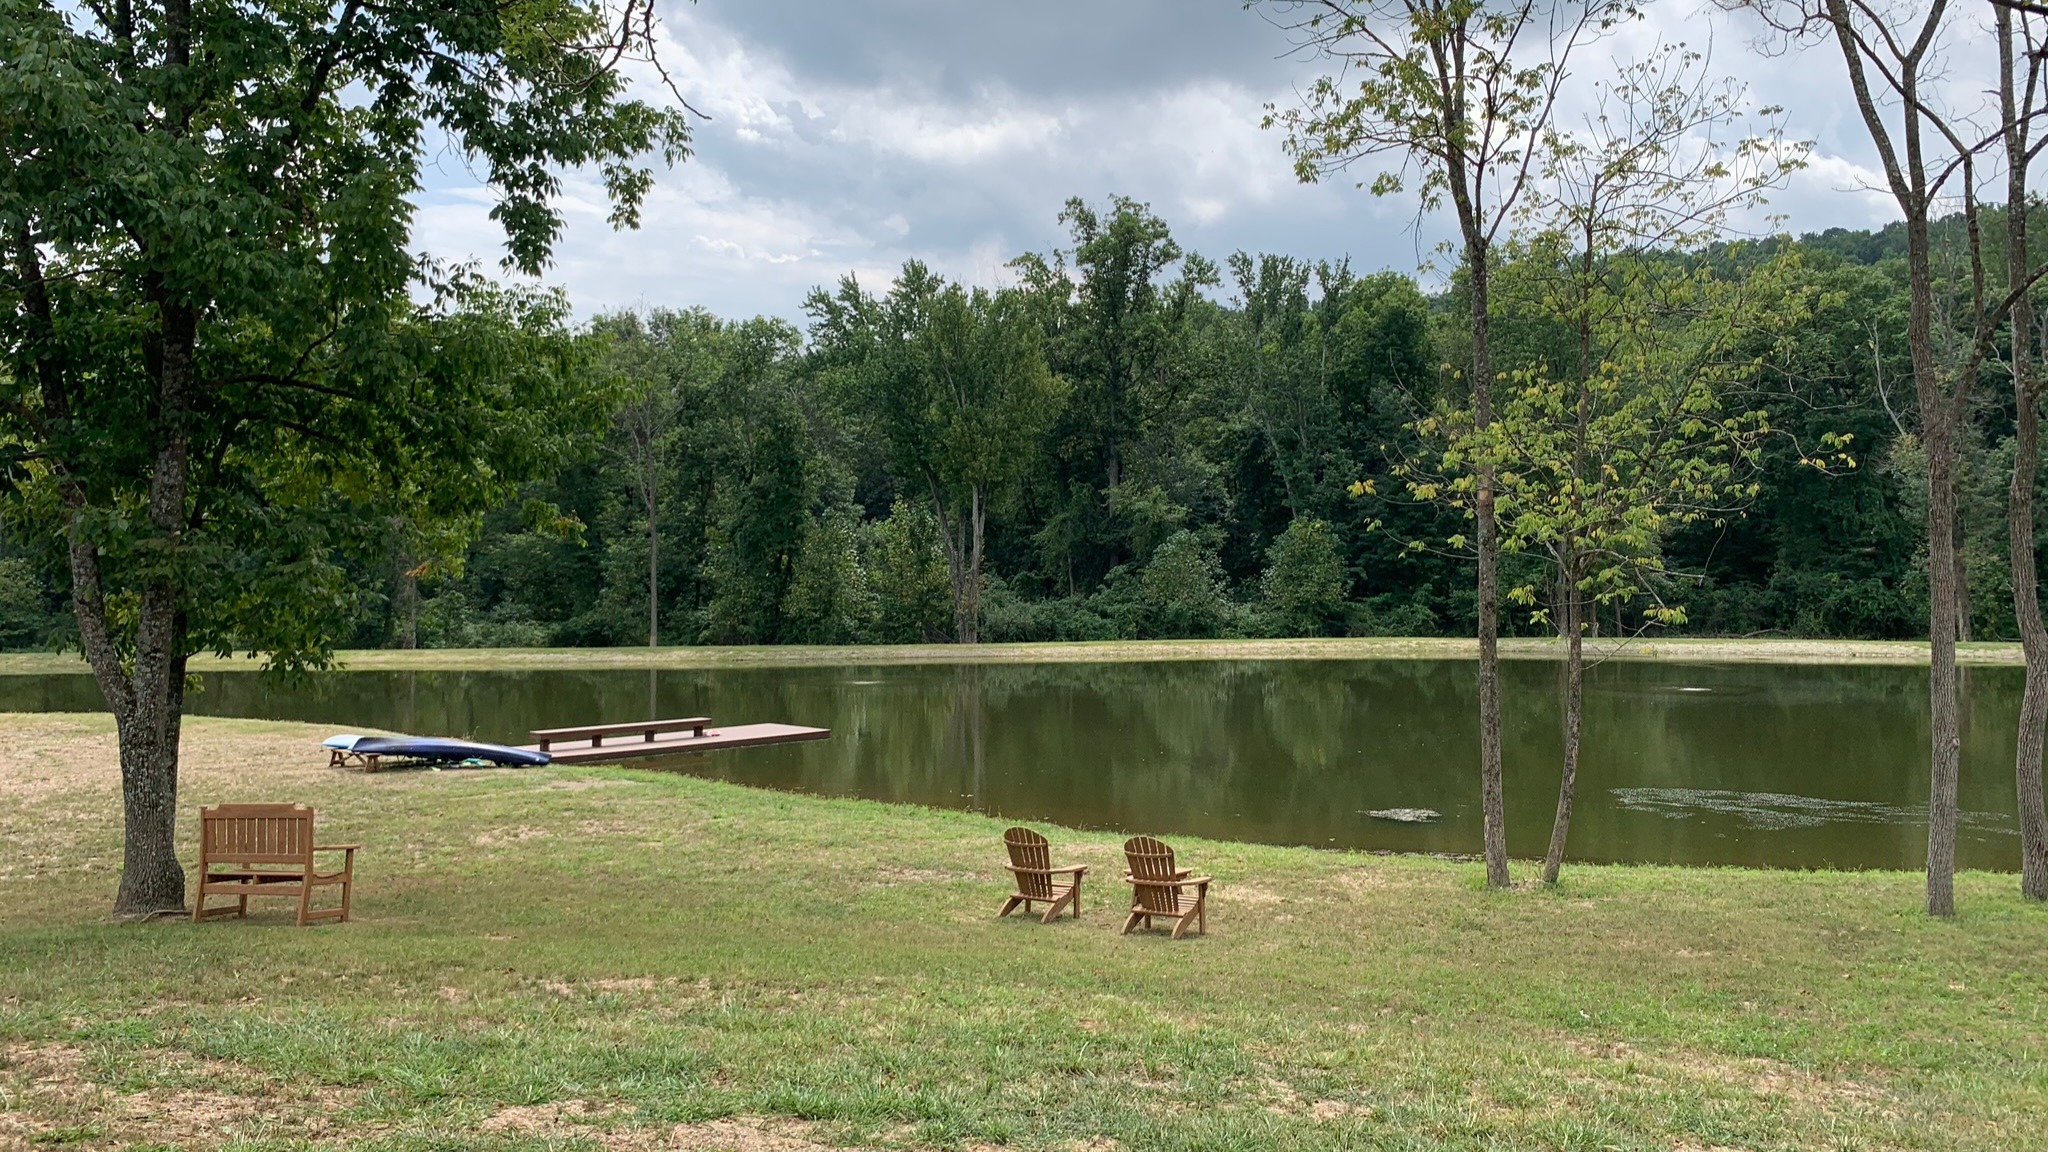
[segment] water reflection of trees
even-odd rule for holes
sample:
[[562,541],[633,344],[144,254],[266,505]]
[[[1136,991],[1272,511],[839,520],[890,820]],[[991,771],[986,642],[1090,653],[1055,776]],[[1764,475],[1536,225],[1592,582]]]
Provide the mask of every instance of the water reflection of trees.
[[[1277,842],[1467,852],[1478,845],[1473,666],[1447,661],[1280,661],[635,671],[344,673],[289,680],[248,673],[207,674],[194,711],[510,741],[536,727],[702,713],[725,723],[770,720],[830,726],[833,740],[689,758],[671,767],[761,786],[980,810],[1018,819]],[[1924,847],[1923,826],[1850,823],[1764,832],[1713,812],[1635,812],[1611,801],[1613,787],[1790,794],[1908,806],[1925,793],[1927,724],[1923,668],[1695,666],[1611,661],[1589,670],[1581,809],[1572,834],[1575,858],[1771,864],[1913,866]],[[1533,855],[1546,839],[1559,755],[1557,664],[1511,660],[1503,670],[1510,847]],[[2009,760],[2021,678],[2009,669],[1973,670],[1961,800],[1967,810],[2006,813],[2012,805]],[[79,710],[98,706],[90,677],[0,677],[0,709]],[[2009,867],[2014,842],[2000,827],[1965,833],[1964,864]],[[1445,814],[1434,826],[1386,825],[1363,816],[1363,809],[1431,807]]]

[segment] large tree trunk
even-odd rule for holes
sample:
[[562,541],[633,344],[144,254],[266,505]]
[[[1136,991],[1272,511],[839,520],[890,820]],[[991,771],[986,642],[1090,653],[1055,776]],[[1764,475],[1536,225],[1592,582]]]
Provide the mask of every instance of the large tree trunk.
[[83,493],[74,493],[69,550],[74,602],[82,648],[116,720],[122,772],[124,811],[124,859],[113,912],[120,919],[140,919],[184,911],[184,874],[176,852],[177,782],[187,648],[185,616],[176,587],[177,548],[184,534],[190,447],[183,419],[191,401],[198,316],[190,307],[159,301],[160,337],[149,358],[158,380],[158,421],[163,433],[153,460],[147,509],[153,541],[169,554],[157,562],[168,567],[144,584],[137,606],[132,663],[127,665],[112,638],[98,547],[85,535]]
[[[1489,887],[1507,887],[1510,883],[1506,843],[1502,767],[1498,637],[1498,591],[1494,480],[1491,462],[1482,459],[1477,470],[1475,509],[1477,554],[1479,734],[1484,850]],[[1472,289],[1473,352],[1471,386],[1475,428],[1483,432],[1492,424],[1490,334],[1489,255],[1483,241],[1468,235],[1466,246]]]
[[[2015,770],[2021,845],[2022,898],[2048,902],[2048,804],[2044,804],[2044,736],[2048,736],[2048,635],[2038,597],[2034,505],[2039,468],[2040,387],[2034,354],[2035,312],[2030,293],[2016,299],[2010,317],[2010,364],[2016,413],[2013,462],[2008,491],[2008,534],[2013,603],[2025,660],[2025,681],[2019,718]],[[2007,285],[2024,284],[2029,274],[2027,165],[2008,163],[2007,224]],[[2002,6],[1996,12],[2001,61],[2001,100],[2007,156],[2024,155],[2028,141],[2016,100],[2013,13]]]

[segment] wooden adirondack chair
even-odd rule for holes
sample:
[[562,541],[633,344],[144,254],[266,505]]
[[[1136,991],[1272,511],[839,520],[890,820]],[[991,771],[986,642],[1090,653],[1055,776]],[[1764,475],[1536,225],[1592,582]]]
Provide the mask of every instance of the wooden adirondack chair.
[[[299,904],[296,923],[301,927],[315,920],[347,921],[351,907],[353,862],[357,844],[315,845],[313,809],[290,804],[233,804],[201,809],[200,859],[193,915],[194,923],[227,915],[245,917],[250,896],[297,897]],[[314,890],[323,887],[340,887],[340,906],[314,910],[311,901]],[[344,852],[341,870],[324,873],[315,867],[315,852]],[[237,902],[231,906],[206,907],[209,896],[233,897]]]
[[[1088,870],[1086,866],[1053,867],[1050,863],[1049,843],[1044,836],[1030,829],[1018,827],[1007,831],[1004,838],[1010,861],[1005,867],[1014,874],[1017,890],[1009,897],[999,913],[999,917],[1008,915],[1021,904],[1029,914],[1034,903],[1047,903],[1048,907],[1040,923],[1051,923],[1063,908],[1071,907],[1075,919],[1080,916],[1079,895],[1082,880]],[[1072,876],[1066,883],[1056,882],[1054,877]]]
[[1148,835],[1128,839],[1124,847],[1129,867],[1125,879],[1133,888],[1133,904],[1121,933],[1128,934],[1141,923],[1149,929],[1155,917],[1174,921],[1171,939],[1181,939],[1192,920],[1200,932],[1206,934],[1206,894],[1212,878],[1206,876],[1190,876],[1189,870],[1176,867],[1173,849]]

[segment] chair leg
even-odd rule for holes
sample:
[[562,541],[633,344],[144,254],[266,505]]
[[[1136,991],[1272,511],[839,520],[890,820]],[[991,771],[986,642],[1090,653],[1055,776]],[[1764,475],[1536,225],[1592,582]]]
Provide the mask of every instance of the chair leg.
[[1024,898],[1017,895],[1012,895],[1006,901],[999,913],[999,918],[1007,916],[1024,902]]
[[1046,912],[1041,918],[1041,924],[1049,924],[1057,918],[1062,909],[1074,899],[1074,890],[1070,889],[1051,902]]
[[1128,916],[1119,934],[1126,935],[1131,933],[1141,918],[1140,913],[1134,912]]

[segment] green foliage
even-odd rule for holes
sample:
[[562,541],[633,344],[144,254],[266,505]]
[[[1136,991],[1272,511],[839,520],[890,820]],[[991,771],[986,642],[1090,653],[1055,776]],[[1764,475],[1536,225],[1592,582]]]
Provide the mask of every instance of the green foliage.
[[[1556,547],[1603,538],[1614,555],[1584,578],[1606,632],[1618,607],[1631,625],[1659,612],[1675,632],[1912,636],[1924,611],[1910,404],[1897,329],[1902,288],[1892,268],[1845,264],[1827,248],[1789,241],[1715,248],[1697,257],[1613,256],[1596,268],[1595,370],[1580,387],[1572,273],[1555,242],[1509,247],[1496,268],[1493,319],[1495,357],[1511,384],[1500,391],[1504,527],[1520,551],[1503,558],[1503,582],[1529,603],[1506,620],[1511,632],[1554,632]],[[1094,331],[1072,284],[1026,285],[1011,301],[1038,330],[1065,399],[1046,435],[997,444],[1023,470],[989,506],[980,631],[986,640],[1040,641],[1235,634],[1434,635],[1468,630],[1475,610],[1466,569],[1446,548],[1405,548],[1464,535],[1462,508],[1415,500],[1408,481],[1456,483],[1442,456],[1463,382],[1439,365],[1460,359],[1464,281],[1432,300],[1404,275],[1353,276],[1341,265],[1244,254],[1226,261],[1232,295],[1218,303],[1156,278],[1148,291],[1158,340],[1128,395],[1143,397],[1115,486],[1073,436],[1097,416],[1075,408],[1090,368],[1077,332]],[[885,419],[924,434],[954,427],[929,408],[901,408],[903,396],[934,397],[919,357],[935,340],[930,304],[957,289],[931,277],[915,339],[881,340],[888,302],[910,291],[828,297],[846,324],[804,345],[786,325],[661,310],[602,321],[611,366],[630,340],[640,373],[660,372],[675,406],[660,484],[663,632],[672,643],[707,637],[922,642],[957,636],[951,580],[930,486],[897,447],[938,442],[885,432]],[[459,587],[480,627],[531,621],[555,644],[644,644],[647,546],[629,459],[615,439],[489,514],[467,559],[422,578],[429,600]],[[2010,416],[1988,409],[1968,450],[1965,550],[1979,637],[2007,634],[1998,477]],[[1345,582],[1334,610],[1277,611],[1266,590],[1281,540],[1311,520],[1325,525]],[[1147,562],[1185,531],[1218,563],[1196,586],[1206,617],[1146,598]],[[387,643],[391,562],[374,558],[344,569],[369,643]],[[1587,401],[1584,481],[1572,463],[1578,400]],[[769,546],[743,564],[736,544],[746,528]],[[1650,432],[1670,449],[1644,457],[1637,447]],[[771,477],[763,453],[773,445],[787,465]],[[1123,224],[1133,243],[1158,233]]]
[[1275,540],[1268,553],[1269,564],[1260,582],[1260,606],[1267,618],[1268,627],[1282,636],[1324,636],[1342,616],[1348,582],[1334,532],[1326,521],[1305,517],[1295,521]]
[[1195,531],[1183,530],[1167,538],[1146,562],[1139,584],[1148,636],[1201,637],[1223,634],[1231,620],[1220,564],[1213,549]]
[[876,606],[873,640],[882,643],[927,643],[943,640],[952,634],[951,583],[942,546],[928,508],[908,497],[898,496],[887,517],[868,525],[864,547],[865,567]]
[[876,631],[877,606],[860,553],[861,524],[857,508],[839,504],[805,523],[792,577],[784,602],[785,631],[790,643],[848,644],[868,641]]
[[49,594],[39,573],[22,557],[0,556],[0,650],[22,650],[42,647],[63,633],[63,617],[51,608]]
[[650,176],[634,159],[650,149],[680,159],[686,138],[682,115],[627,98],[613,47],[636,54],[649,33],[616,6],[578,0],[411,0],[333,10],[296,4],[60,6],[33,0],[0,3],[0,105],[7,108],[0,179],[8,307],[0,311],[7,520],[25,547],[63,551],[94,615],[84,640],[103,674],[149,630],[143,678],[160,687],[166,661],[193,649],[256,649],[281,665],[317,664],[357,615],[349,562],[379,550],[391,516],[421,527],[418,538],[453,547],[519,482],[553,473],[603,406],[587,379],[591,356],[556,296],[494,288],[467,272],[423,265],[410,251],[411,205],[431,138],[447,138],[486,177],[513,267],[537,273],[561,227],[558,166],[588,164],[601,172],[620,223],[631,223]]

